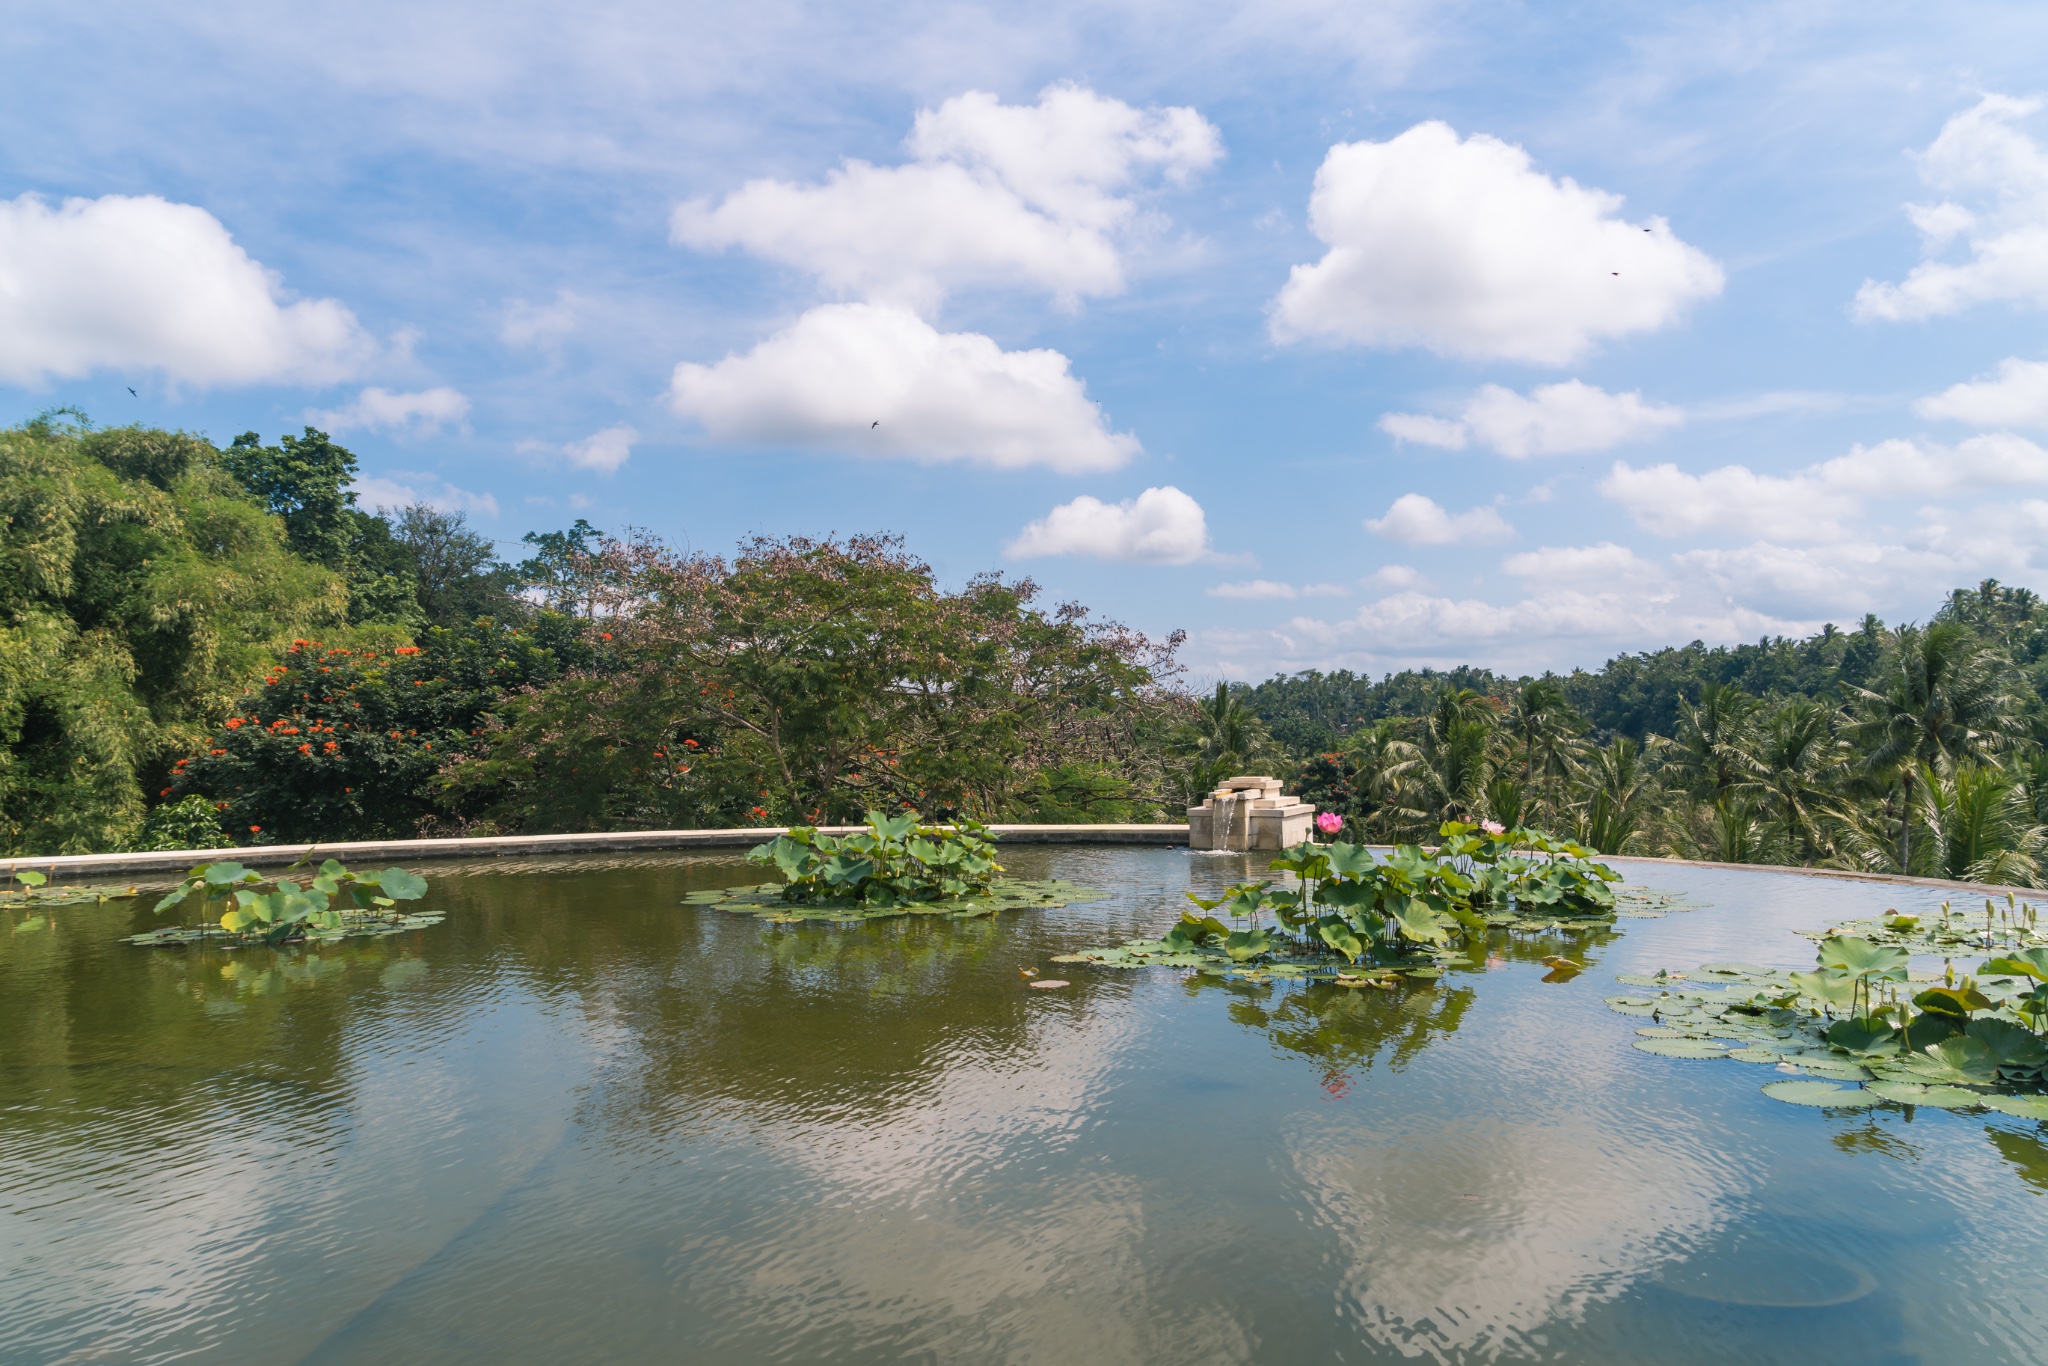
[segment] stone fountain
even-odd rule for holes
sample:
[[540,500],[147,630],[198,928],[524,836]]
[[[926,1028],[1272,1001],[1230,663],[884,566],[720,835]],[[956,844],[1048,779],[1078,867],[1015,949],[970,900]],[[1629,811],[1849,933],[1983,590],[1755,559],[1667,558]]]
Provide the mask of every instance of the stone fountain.
[[1224,781],[1198,806],[1188,808],[1189,848],[1197,850],[1281,850],[1311,837],[1315,807],[1281,791],[1281,780],[1266,776],[1238,776]]

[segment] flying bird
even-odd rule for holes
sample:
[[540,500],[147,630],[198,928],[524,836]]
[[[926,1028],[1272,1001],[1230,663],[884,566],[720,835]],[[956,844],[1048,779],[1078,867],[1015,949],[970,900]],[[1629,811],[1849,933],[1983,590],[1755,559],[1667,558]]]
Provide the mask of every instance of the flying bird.
[[128,392],[133,396],[139,397],[136,390],[131,386],[128,387]]
[[1619,272],[1611,272],[1612,275],[1618,277]]
[[879,420],[875,420],[877,421],[871,422],[871,431],[879,426]]

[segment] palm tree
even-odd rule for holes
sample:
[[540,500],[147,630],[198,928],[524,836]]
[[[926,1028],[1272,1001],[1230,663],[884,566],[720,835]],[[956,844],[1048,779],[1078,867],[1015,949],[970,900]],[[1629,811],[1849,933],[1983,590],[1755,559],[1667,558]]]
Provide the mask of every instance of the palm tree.
[[1665,754],[1665,766],[1692,791],[1711,800],[1725,796],[1742,781],[1755,777],[1758,765],[1752,751],[1757,700],[1732,684],[1702,683],[1697,702],[1678,702],[1678,724],[1674,738],[1653,737],[1651,743]]
[[1641,764],[1641,750],[1634,740],[1624,736],[1592,752],[1585,769],[1589,797],[1576,815],[1575,825],[1579,841],[1603,854],[1621,854],[1636,838],[1643,814],[1638,801],[1649,783]]
[[1393,722],[1382,721],[1366,730],[1355,733],[1346,746],[1352,758],[1355,788],[1369,813],[1365,818],[1366,828],[1389,840],[1396,838],[1395,819],[1404,798],[1404,780],[1417,756],[1416,746],[1397,737]]
[[1882,691],[1856,687],[1857,718],[1850,730],[1865,748],[1864,765],[1875,775],[1895,775],[1901,790],[1899,866],[1911,867],[1910,840],[1915,781],[1923,770],[1946,774],[1959,763],[1990,763],[2021,734],[2011,664],[1987,648],[1968,627],[1957,621],[1942,621],[1925,628],[1900,626],[1890,642]]
[[1445,690],[1423,724],[1411,758],[1397,769],[1404,793],[1400,813],[1422,827],[1425,835],[1447,820],[1475,821],[1488,816],[1487,790],[1496,773],[1499,714],[1493,701],[1469,689]]
[[1838,789],[1850,766],[1847,748],[1834,734],[1832,709],[1815,699],[1795,698],[1777,706],[1757,735],[1753,754],[1756,764],[1754,776],[1737,786],[1755,799],[1782,834],[1789,855],[1794,850],[1801,862],[1813,862],[1822,851],[1821,818],[1839,812]]
[[1282,759],[1265,724],[1251,709],[1242,693],[1232,691],[1228,684],[1219,681],[1212,696],[1199,703],[1189,734],[1183,735],[1180,747],[1184,758],[1190,759],[1189,792],[1196,798],[1226,778],[1249,772],[1260,764],[1276,770]]
[[[1503,727],[1521,764],[1519,785],[1514,792],[1518,808],[1537,787],[1539,780],[1562,780],[1577,768],[1577,736],[1584,727],[1557,680],[1548,677],[1527,681],[1509,701]],[[1496,816],[1511,825],[1516,823],[1497,810]]]
[[1936,877],[2031,887],[2041,887],[2040,857],[2048,831],[2035,821],[2024,788],[1997,767],[1965,763],[1945,775],[1929,769],[1921,774],[1920,789],[1924,794],[1925,823],[1934,837],[1932,872]]

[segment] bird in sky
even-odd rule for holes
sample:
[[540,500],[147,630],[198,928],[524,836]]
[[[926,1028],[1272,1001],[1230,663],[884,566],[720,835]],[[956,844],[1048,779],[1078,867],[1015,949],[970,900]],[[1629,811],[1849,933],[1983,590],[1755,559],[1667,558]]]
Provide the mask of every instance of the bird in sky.
[[879,420],[875,420],[877,421],[871,422],[871,431],[879,426]]
[[136,390],[131,386],[127,386],[129,392],[132,396],[139,397]]

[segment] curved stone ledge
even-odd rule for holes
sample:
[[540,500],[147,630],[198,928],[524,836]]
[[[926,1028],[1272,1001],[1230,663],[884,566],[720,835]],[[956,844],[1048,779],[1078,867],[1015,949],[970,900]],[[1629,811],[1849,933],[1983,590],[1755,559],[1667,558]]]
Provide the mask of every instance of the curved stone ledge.
[[[253,846],[247,848],[35,857],[0,860],[6,870],[32,870],[75,879],[126,874],[180,872],[198,863],[231,860],[254,866],[291,865],[309,854],[355,863],[449,859],[472,859],[560,853],[748,848],[786,832],[787,827],[754,827],[737,829],[653,831]],[[989,827],[1004,844],[1110,844],[1175,846],[1187,844],[1188,828],[1185,824],[1105,824],[1097,825],[1000,825]],[[821,827],[828,834],[848,835],[865,827]]]

